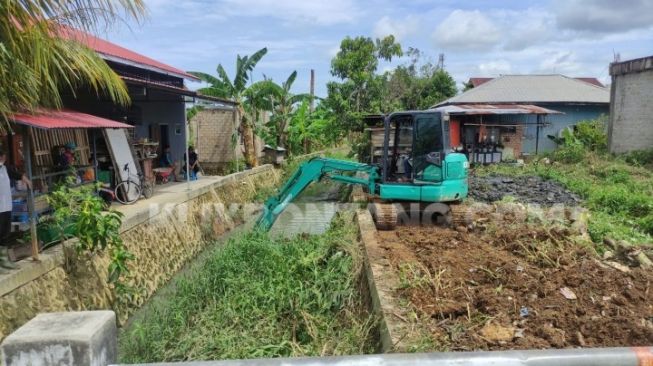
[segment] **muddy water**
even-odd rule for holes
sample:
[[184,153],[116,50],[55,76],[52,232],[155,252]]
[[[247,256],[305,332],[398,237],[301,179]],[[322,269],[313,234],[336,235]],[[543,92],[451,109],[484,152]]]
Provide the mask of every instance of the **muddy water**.
[[323,181],[318,184],[313,185],[303,193],[280,214],[270,231],[271,235],[282,235],[288,237],[300,234],[322,234],[329,228],[332,220],[336,213],[343,210],[347,210],[351,208],[349,204],[340,202],[344,192],[349,188],[345,185],[328,181]]

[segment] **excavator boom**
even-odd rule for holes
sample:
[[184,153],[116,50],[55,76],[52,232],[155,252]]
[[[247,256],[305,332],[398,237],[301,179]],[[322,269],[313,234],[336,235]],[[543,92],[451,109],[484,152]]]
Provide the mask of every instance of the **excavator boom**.
[[[257,221],[257,227],[265,231],[269,230],[272,226],[281,212],[307,187],[312,183],[320,181],[323,177],[329,177],[330,179],[351,184],[357,184],[367,186],[369,192],[374,193],[376,189],[376,185],[380,178],[378,167],[366,164],[349,161],[317,157],[310,160],[302,164],[281,188],[276,196],[272,197],[265,202],[262,214]],[[344,174],[342,173],[359,172],[366,173],[368,177],[362,178]]]

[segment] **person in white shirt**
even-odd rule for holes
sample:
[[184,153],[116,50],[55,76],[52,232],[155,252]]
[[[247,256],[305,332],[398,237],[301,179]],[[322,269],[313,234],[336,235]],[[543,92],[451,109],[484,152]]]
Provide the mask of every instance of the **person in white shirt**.
[[27,186],[31,188],[31,183],[25,175],[19,173],[14,169],[6,165],[6,153],[0,147],[0,274],[7,269],[14,269],[18,267],[8,259],[8,238],[11,232],[11,215],[12,207],[11,180],[22,180]]

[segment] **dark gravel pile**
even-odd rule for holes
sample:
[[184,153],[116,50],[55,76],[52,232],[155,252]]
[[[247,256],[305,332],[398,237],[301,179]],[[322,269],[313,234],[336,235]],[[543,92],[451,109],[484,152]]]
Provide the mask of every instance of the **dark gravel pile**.
[[501,200],[505,196],[510,196],[515,197],[518,202],[527,203],[532,203],[544,205],[562,204],[569,205],[574,205],[581,201],[579,197],[555,182],[535,176],[518,177],[496,176],[472,176],[470,179],[470,189],[469,196],[478,201],[487,202],[492,202]]

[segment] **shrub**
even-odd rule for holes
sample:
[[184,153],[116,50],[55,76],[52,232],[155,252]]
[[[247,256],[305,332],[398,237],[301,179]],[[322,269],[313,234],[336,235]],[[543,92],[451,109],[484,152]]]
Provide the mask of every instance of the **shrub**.
[[95,192],[98,186],[90,185],[71,188],[72,178],[66,183],[62,184],[48,195],[48,202],[54,210],[54,214],[49,219],[58,230],[59,240],[64,240],[68,233],[72,233],[78,239],[75,243],[75,251],[79,254],[92,254],[107,250],[111,259],[108,270],[109,274],[108,279],[115,287],[119,295],[123,295],[131,290],[120,280],[129,274],[127,262],[134,257],[125,247],[120,234],[123,214],[115,210],[111,209],[105,212],[105,202]]
[[649,149],[647,150],[633,151],[623,155],[624,160],[632,165],[641,166],[653,165],[653,149]]
[[607,117],[603,115],[594,120],[589,120],[580,122],[575,126],[573,134],[577,141],[578,141],[585,147],[593,151],[607,151],[607,140],[606,127]]
[[566,144],[562,147],[558,148],[553,154],[554,160],[562,162],[569,164],[574,164],[579,162],[583,160],[585,156],[586,151],[585,147],[581,143],[576,142]]

